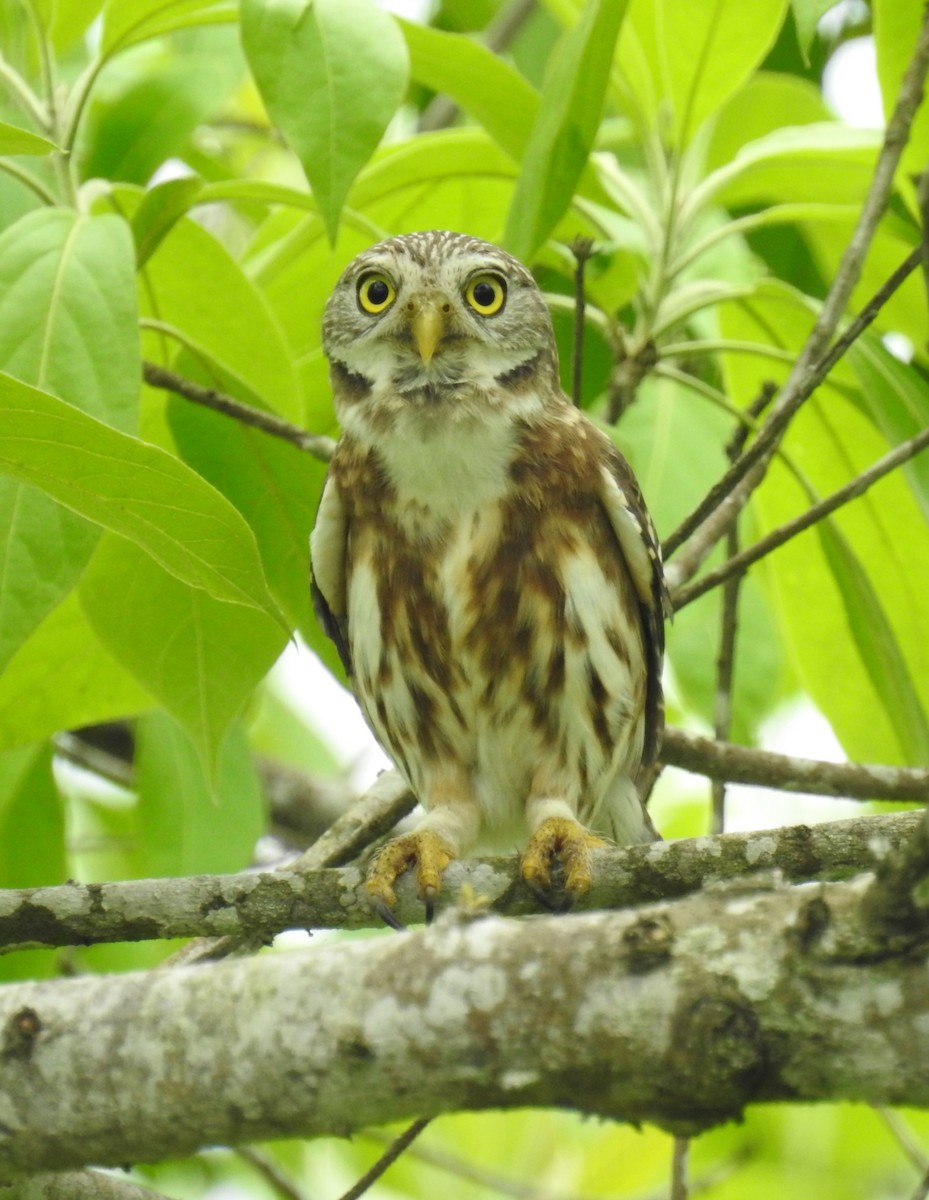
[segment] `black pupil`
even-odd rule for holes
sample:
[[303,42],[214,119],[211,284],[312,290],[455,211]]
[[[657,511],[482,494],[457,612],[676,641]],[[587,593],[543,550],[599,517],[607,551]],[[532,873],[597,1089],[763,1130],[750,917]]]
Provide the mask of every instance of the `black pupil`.
[[495,286],[488,282],[479,282],[474,286],[473,293],[474,300],[480,307],[490,307],[495,301],[497,297],[497,292]]
[[389,289],[387,284],[384,280],[375,279],[368,285],[367,292],[368,301],[374,305],[379,305],[385,303],[389,296]]

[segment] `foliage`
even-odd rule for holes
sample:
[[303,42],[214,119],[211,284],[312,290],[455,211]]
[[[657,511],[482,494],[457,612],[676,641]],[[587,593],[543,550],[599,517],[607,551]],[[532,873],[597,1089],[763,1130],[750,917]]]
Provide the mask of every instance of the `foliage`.
[[[832,47],[814,32],[823,2],[739,0],[546,0],[514,27],[501,54],[484,45],[499,5],[443,0],[428,25],[397,19],[364,0],[151,0],[3,0],[0,36],[0,796],[0,886],[243,868],[267,819],[252,759],[283,744],[256,715],[276,699],[267,675],[294,630],[335,669],[307,602],[307,545],[324,466],[294,447],[142,382],[143,359],[319,434],[336,433],[320,345],[321,308],[345,261],[378,237],[416,229],[453,228],[504,243],[531,263],[550,296],[569,387],[574,237],[591,237],[582,401],[632,459],[661,532],[673,530],[726,468],[725,444],[768,382],[782,383],[816,317],[866,196],[882,138],[833,118],[818,83]],[[929,753],[929,467],[919,458],[766,559],[743,585],[730,737],[750,743],[783,698],[804,691],[827,716],[850,759],[917,765]],[[792,424],[741,525],[752,538],[769,532],[929,424],[924,284],[912,274]],[[874,1118],[856,1110],[810,1115],[786,1110],[710,1136],[696,1150],[695,1175],[729,1170],[705,1194],[876,1196],[906,1187],[906,1168]],[[551,1114],[449,1120],[432,1142],[585,1195],[637,1195],[665,1178],[667,1138],[587,1126]],[[721,597],[714,591],[682,611],[668,635],[673,719],[713,727]],[[135,790],[115,794],[53,770],[52,747],[62,731],[125,718],[138,722]],[[850,308],[855,312],[919,242],[919,205],[912,177],[927,161],[929,115],[922,109]],[[891,112],[920,26],[918,0],[873,0],[874,31],[885,110]],[[320,1195],[349,1184],[364,1164],[361,1148],[277,1147],[283,1165]],[[194,1196],[231,1170],[255,1196],[270,1194],[245,1167],[211,1157],[151,1174],[167,1193]],[[435,1171],[410,1158],[394,1170],[406,1195],[432,1195]],[[696,831],[700,816],[669,792],[664,806],[674,832]],[[45,955],[1,961],[5,977],[57,969]],[[881,339],[890,332],[910,339],[913,361],[895,359]],[[137,963],[130,950],[107,951],[108,968]],[[458,1195],[499,1195],[493,1186],[462,1182]],[[336,759],[321,746],[314,761],[331,773]]]

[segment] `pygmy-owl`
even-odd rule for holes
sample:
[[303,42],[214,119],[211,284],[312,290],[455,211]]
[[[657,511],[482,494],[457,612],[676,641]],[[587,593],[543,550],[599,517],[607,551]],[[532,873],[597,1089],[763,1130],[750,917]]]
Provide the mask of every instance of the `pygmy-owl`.
[[553,328],[542,296],[530,273],[503,249],[469,236],[435,230],[390,238],[363,252],[346,267],[327,304],[322,329],[341,434],[327,477],[311,542],[314,598],[321,623],[336,643],[368,723],[426,811],[415,830],[388,843],[372,863],[366,886],[378,909],[390,913],[397,877],[411,867],[430,909],[445,866],[475,841],[482,827],[523,819],[530,835],[521,873],[532,888],[546,890],[560,861],[568,894],[582,893],[591,882],[590,851],[605,833],[621,843],[648,842],[657,836],[636,787],[657,754],[662,718],[661,671],[666,594],[656,534],[631,469],[614,445],[561,391]]

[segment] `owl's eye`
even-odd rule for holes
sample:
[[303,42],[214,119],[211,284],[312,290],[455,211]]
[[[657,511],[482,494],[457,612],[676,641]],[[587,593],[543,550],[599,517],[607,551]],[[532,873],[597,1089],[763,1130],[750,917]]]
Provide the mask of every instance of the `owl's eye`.
[[489,274],[479,274],[469,281],[465,290],[465,297],[470,306],[478,313],[484,316],[490,316],[499,312],[505,303],[506,295],[506,287],[503,279],[497,275]]
[[378,271],[363,275],[359,282],[357,296],[360,307],[366,312],[373,314],[378,314],[386,310],[396,297],[396,289],[388,277]]

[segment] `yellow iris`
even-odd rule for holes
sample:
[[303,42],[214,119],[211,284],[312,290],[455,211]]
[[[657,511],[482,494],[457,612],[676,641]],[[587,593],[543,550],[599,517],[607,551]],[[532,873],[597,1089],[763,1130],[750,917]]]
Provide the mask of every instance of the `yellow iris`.
[[396,297],[396,288],[387,276],[378,272],[373,272],[363,276],[359,282],[358,289],[358,303],[363,310],[372,314],[378,314],[387,309]]
[[469,305],[478,313],[485,316],[490,316],[499,312],[503,307],[506,297],[506,289],[503,279],[493,274],[479,274],[469,281],[465,290],[465,297]]

